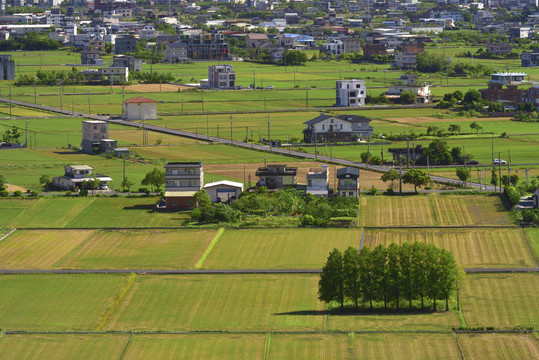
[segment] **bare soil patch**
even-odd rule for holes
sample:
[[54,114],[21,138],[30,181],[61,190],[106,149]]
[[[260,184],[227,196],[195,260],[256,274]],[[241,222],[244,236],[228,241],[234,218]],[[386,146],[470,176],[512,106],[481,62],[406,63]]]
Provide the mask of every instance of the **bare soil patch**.
[[118,89],[125,88],[125,90],[144,93],[165,92],[176,92],[179,90],[183,90],[192,89],[189,87],[171,84],[138,84],[126,86],[113,86]]

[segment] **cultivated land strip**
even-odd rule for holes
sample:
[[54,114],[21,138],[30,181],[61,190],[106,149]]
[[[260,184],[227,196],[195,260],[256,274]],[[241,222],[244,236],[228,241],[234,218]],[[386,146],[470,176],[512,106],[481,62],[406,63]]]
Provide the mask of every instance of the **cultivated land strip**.
[[[244,148],[284,155],[321,161],[340,165],[349,166],[380,172],[387,172],[392,168],[388,166],[372,165],[338,158],[323,156],[267,146],[266,145],[250,144],[243,141],[236,141],[232,139],[227,139],[219,138],[207,135],[197,134],[188,131],[176,130],[154,125],[143,124],[131,121],[111,119],[109,116],[101,116],[63,110],[52,107],[39,105],[0,97],[0,102],[12,103],[12,104],[68,115],[96,120],[100,120],[127,126],[145,129],[167,134],[192,138],[200,140],[209,141],[232,145]],[[449,178],[433,175],[430,176],[433,181],[453,185],[461,185],[461,181]],[[469,186],[476,189],[483,189],[486,191],[495,191],[496,189],[490,185],[481,185],[477,183],[470,183]],[[332,112],[336,108],[331,108]]]
[[0,242],[2,241],[18,229],[16,228],[11,229],[8,233],[4,234],[1,238],[0,236]]
[[529,250],[531,254],[536,266],[539,267],[539,264],[536,258],[532,248],[528,239],[525,230],[524,232],[524,228],[522,228],[522,232],[524,240],[525,240]]
[[200,268],[207,257],[225,230],[224,228],[220,228],[217,232],[205,251],[201,257],[195,265],[195,268],[198,269]]
[[97,234],[99,230],[93,233],[84,240],[76,247],[62,258],[52,265],[52,269],[58,267],[76,253],[88,242]]
[[[223,275],[246,274],[257,274],[261,275],[268,274],[319,274],[323,271],[320,269],[214,269],[210,270],[204,269],[169,269],[77,269],[0,269],[0,274],[93,274],[133,274],[142,275],[146,274],[161,275]],[[533,267],[531,268],[469,268],[463,269],[467,273],[532,273],[539,272],[539,267]]]

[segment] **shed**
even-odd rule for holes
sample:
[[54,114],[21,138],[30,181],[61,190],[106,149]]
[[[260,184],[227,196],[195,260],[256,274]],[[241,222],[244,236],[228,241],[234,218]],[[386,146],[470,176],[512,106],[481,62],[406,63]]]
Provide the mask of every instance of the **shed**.
[[204,188],[210,197],[213,202],[229,202],[233,200],[237,199],[243,190],[243,184],[241,183],[230,181],[225,180],[206,184]]
[[157,101],[144,97],[137,97],[124,101],[125,111],[125,119],[130,120],[154,120],[158,119],[157,114]]

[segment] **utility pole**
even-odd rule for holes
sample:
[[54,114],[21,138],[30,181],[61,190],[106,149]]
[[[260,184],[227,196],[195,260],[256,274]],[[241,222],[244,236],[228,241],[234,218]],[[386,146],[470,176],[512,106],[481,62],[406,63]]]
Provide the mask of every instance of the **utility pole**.
[[310,107],[309,106],[309,99],[308,94],[308,90],[306,87],[306,108]]
[[409,169],[410,159],[410,152],[409,141],[409,137],[407,137],[407,169]]
[[402,194],[402,157],[399,153],[399,194]]
[[427,172],[429,176],[430,174],[430,167],[429,160],[429,156],[427,156]]
[[122,119],[124,119],[125,111],[124,112],[125,108],[125,103],[124,105],[125,97],[125,87],[122,87]]
[[10,99],[9,103],[10,119],[12,118],[12,96],[11,87],[10,85],[9,94],[9,101]]
[[88,96],[87,94],[88,98],[88,113],[91,114],[91,110],[90,99],[90,91],[88,91]]
[[218,123],[217,125],[217,134],[218,142],[220,142],[220,138],[219,129],[220,125]]
[[[201,90],[202,107],[202,111],[204,111],[204,98],[203,94],[204,94],[203,90]],[[183,107],[183,103],[182,101],[182,105]],[[183,112],[183,109],[182,110]]]
[[62,90],[62,86],[60,86],[60,109],[63,110],[63,103]]
[[230,115],[230,144],[233,144],[233,126],[232,115]]
[[269,146],[271,152],[272,150],[272,143],[271,136],[270,121],[270,117],[268,112],[268,118],[267,122],[268,126],[268,130]]
[[368,145],[367,152],[367,158],[366,165],[367,169],[369,167],[370,153],[370,136],[368,136],[367,139],[367,147]]
[[[502,192],[501,175],[501,164],[499,164],[498,168],[499,176],[499,180],[500,184],[499,188],[500,192]],[[497,158],[501,160],[501,153],[499,153],[499,158]]]
[[209,115],[207,112],[206,116],[207,128],[207,139],[209,142],[209,135],[210,137],[209,132]]
[[25,136],[25,147],[28,148],[28,120],[26,120]]
[[492,164],[494,160],[494,136],[492,136],[491,147],[492,150],[491,151],[492,157],[491,155],[492,159],[491,157]]
[[36,79],[34,76],[34,103],[37,104],[37,94],[36,83]]
[[123,157],[123,182],[125,182],[126,176],[125,177],[126,173],[126,159],[124,155]]

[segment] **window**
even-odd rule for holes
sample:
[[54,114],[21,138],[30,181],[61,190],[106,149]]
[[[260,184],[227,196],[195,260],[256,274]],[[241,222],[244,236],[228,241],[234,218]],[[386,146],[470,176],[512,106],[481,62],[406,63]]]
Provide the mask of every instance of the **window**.
[[189,181],[189,187],[195,187],[196,185],[196,181]]
[[172,206],[177,206],[177,201],[175,200],[172,201]]
[[312,181],[310,178],[308,181],[308,186],[312,186]]
[[349,196],[353,196],[353,192],[349,192]]
[[192,201],[190,199],[188,202],[187,200],[187,205],[190,206],[192,205]]
[[325,130],[325,125],[322,125],[322,130]]
[[341,129],[343,129],[343,125],[341,123],[340,128]]

